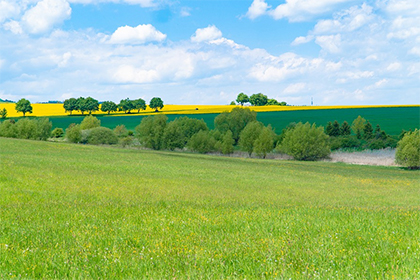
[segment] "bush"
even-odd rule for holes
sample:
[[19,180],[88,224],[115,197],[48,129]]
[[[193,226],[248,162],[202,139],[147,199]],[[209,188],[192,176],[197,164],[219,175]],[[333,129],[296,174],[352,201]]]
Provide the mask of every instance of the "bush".
[[120,139],[120,143],[122,147],[124,147],[129,146],[133,144],[133,137],[131,136],[127,136],[125,137]]
[[204,131],[202,130],[192,136],[187,145],[191,150],[196,152],[203,153],[208,153],[214,151],[215,151],[216,140],[212,137],[209,131]]
[[376,150],[383,149],[386,147],[386,143],[383,140],[379,139],[375,139],[371,141],[370,141],[368,145],[368,148],[372,150]]
[[220,145],[220,150],[222,153],[223,154],[232,154],[234,150],[234,141],[232,132],[229,130],[228,130],[223,137],[221,142]]
[[80,125],[81,129],[82,130],[91,129],[97,127],[99,127],[101,123],[100,120],[93,116],[89,115],[90,116],[85,117],[81,123]]
[[36,121],[37,126],[36,131],[36,135],[35,140],[42,140],[44,141],[48,139],[51,135],[52,124],[49,120],[48,118],[42,118],[37,120]]
[[61,128],[55,128],[51,133],[51,137],[54,138],[58,138],[63,137],[64,133],[64,130]]
[[37,134],[37,126],[36,122],[30,119],[26,118],[22,118],[17,121],[15,125],[16,126],[17,138],[24,139],[35,139]]
[[154,116],[150,116],[143,118],[140,124],[135,128],[136,132],[136,136],[137,136],[141,144],[148,148],[159,150],[163,147],[163,136],[166,125],[167,119],[167,115],[158,115]]
[[207,132],[208,128],[204,120],[200,120],[186,117],[181,117],[169,122],[165,129],[163,136],[163,147],[170,150],[177,148],[181,149],[185,147],[187,143],[193,135],[197,133],[201,130],[206,130]]
[[260,157],[265,158],[267,154],[268,153],[272,151],[274,147],[273,148],[274,138],[275,134],[270,125],[267,127],[263,127],[257,139],[255,140],[254,145],[254,152]]
[[359,148],[361,145],[361,141],[355,136],[349,136],[347,137],[342,137],[341,140],[341,147],[344,148]]
[[342,148],[342,140],[344,140],[340,137],[330,137],[329,140],[329,145],[331,150],[337,150],[341,148]]
[[0,123],[0,137],[4,137],[15,138],[17,137],[17,133],[15,124],[14,120],[7,120]]
[[118,138],[112,130],[108,128],[104,127],[96,127],[89,130],[88,129],[87,142],[89,144],[98,145],[103,144],[107,144],[111,145],[119,143],[118,142]]
[[396,154],[396,163],[411,169],[420,169],[420,132],[417,128],[414,132],[407,132],[399,142],[398,142]]
[[231,130],[234,139],[236,144],[238,142],[240,133],[245,127],[249,123],[256,120],[256,112],[252,111],[248,108],[244,108],[234,107],[230,113],[225,112],[217,116],[214,121],[216,130],[220,131],[220,133],[224,135],[228,130]]
[[69,125],[69,126],[66,130],[66,139],[70,142],[74,143],[78,143],[81,142],[82,138],[82,131],[79,124],[75,124],[73,123]]
[[264,126],[261,122],[255,121],[254,121],[247,124],[240,134],[239,142],[238,143],[241,150],[248,152],[249,156],[251,156],[254,150],[255,141],[256,141],[260,134]]
[[298,160],[315,160],[327,157],[330,153],[330,148],[328,144],[328,136],[324,132],[323,127],[316,127],[316,124],[311,125],[308,123],[303,124],[299,122],[294,129],[286,131],[284,138],[280,147],[280,151],[284,152],[289,155]]
[[118,125],[114,128],[114,132],[116,136],[117,134],[117,137],[124,137],[128,136],[128,132],[125,126],[126,125]]

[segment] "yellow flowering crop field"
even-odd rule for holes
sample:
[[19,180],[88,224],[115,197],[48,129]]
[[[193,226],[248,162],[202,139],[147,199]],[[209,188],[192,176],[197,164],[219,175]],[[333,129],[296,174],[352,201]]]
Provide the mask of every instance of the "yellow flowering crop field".
[[[161,112],[167,114],[201,114],[229,112],[234,108],[239,106],[227,105],[165,105]],[[389,105],[343,106],[273,106],[254,106],[248,107],[252,110],[259,112],[291,111],[306,110],[335,109],[368,108],[377,108],[400,107],[415,107],[420,105]],[[35,103],[32,104],[33,110],[33,114],[26,114],[29,116],[43,117],[48,116],[65,116],[70,114],[66,113],[63,107],[63,104],[51,104]],[[0,103],[0,109],[6,108],[9,117],[17,117],[22,116],[22,113],[18,113],[16,112],[14,103]],[[139,111],[143,115],[155,114],[153,109],[147,107],[146,111]],[[118,116],[127,115],[120,112],[115,112],[110,115]],[[136,115],[137,111],[132,111],[132,115]],[[80,114],[80,112],[76,111],[72,114]],[[100,111],[94,113],[107,114]]]
[[94,146],[0,138],[0,191],[0,279],[43,279],[420,279],[420,215],[419,172],[392,167],[358,166],[333,163],[265,160]]

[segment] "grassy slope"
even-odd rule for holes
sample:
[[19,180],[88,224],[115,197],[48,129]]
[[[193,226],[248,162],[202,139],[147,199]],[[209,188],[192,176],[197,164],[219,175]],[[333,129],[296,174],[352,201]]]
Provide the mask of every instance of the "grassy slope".
[[357,278],[420,278],[420,212],[419,173],[393,168],[323,163],[228,158],[166,152],[158,152],[18,140],[0,138],[0,278],[15,276],[51,278],[142,278],[198,278],[204,275],[208,278],[242,278],[320,276],[324,278],[350,278],[349,274]]
[[[420,127],[420,107],[399,107],[395,108],[373,108],[351,109],[317,110],[295,111],[265,112],[259,112],[257,118],[266,125],[271,124],[279,134],[290,122],[313,122],[324,126],[330,121],[338,120],[341,123],[346,120],[350,123],[359,115],[370,121],[374,127],[378,124],[389,134],[394,135],[398,135],[402,129],[408,130]],[[111,116],[101,115],[100,118],[103,126],[113,128],[119,124],[123,124],[129,129],[133,130],[140,122],[144,115],[118,116]],[[71,122],[80,123],[84,117],[78,116],[71,117],[50,117],[54,127],[66,128]],[[214,119],[217,114],[194,114],[192,115],[168,115],[169,121],[182,116],[187,116],[193,118],[204,119],[210,129],[214,127]]]

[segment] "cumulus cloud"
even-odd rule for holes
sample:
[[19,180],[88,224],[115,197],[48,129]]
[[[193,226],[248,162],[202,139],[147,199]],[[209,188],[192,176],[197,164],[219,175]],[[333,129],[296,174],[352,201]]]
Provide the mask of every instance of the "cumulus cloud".
[[65,20],[69,18],[71,14],[71,10],[70,6],[68,2],[64,0],[42,0],[33,7],[26,11],[22,18],[22,23],[25,28],[29,33],[36,34],[45,32],[49,30],[54,26],[61,23]]
[[341,39],[341,35],[339,34],[335,35],[318,36],[316,37],[315,42],[324,50],[330,53],[339,53],[340,51]]
[[265,2],[265,0],[254,0],[250,7],[248,9],[246,16],[251,19],[254,19],[267,13],[265,12],[272,7]]
[[5,20],[13,17],[19,15],[19,14],[21,10],[19,5],[14,1],[1,0],[0,3],[0,23],[4,22]]
[[143,44],[149,42],[155,41],[160,42],[166,39],[166,34],[161,33],[160,31],[156,30],[156,28],[150,24],[145,24],[143,25],[139,25],[135,27],[126,26],[120,27],[111,35],[109,42],[113,44]]
[[121,2],[133,5],[139,5],[142,7],[154,7],[158,5],[163,1],[155,0],[157,1],[151,0],[122,0],[118,1],[114,0],[69,0],[70,3],[90,4],[94,4],[110,2],[113,3],[117,2]]
[[288,94],[293,94],[298,93],[302,91],[306,88],[306,83],[294,83],[296,84],[291,84],[286,87],[283,91],[283,93]]
[[191,41],[197,43],[215,40],[220,38],[222,37],[222,33],[218,28],[213,25],[211,25],[205,28],[197,29],[194,35],[192,36],[191,37]]
[[339,5],[345,3],[355,1],[353,0],[316,0],[318,1],[310,0],[286,0],[286,3],[278,5],[275,9],[270,9],[271,7],[263,0],[254,0],[248,10],[247,15],[249,18],[254,19],[262,15],[267,14],[277,20],[279,19],[286,18],[292,22],[300,21],[304,21],[312,18],[315,16],[321,15],[331,11]]

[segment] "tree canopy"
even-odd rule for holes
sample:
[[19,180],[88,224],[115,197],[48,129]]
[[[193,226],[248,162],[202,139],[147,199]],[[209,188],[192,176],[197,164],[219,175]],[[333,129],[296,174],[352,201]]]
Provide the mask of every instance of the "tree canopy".
[[104,112],[108,112],[106,113],[110,114],[110,112],[114,112],[118,110],[117,104],[116,104],[112,101],[106,101],[101,104],[101,111]]
[[254,94],[250,96],[249,101],[253,106],[263,106],[267,104],[268,100],[267,96],[261,93],[257,93],[259,94]]
[[18,113],[20,112],[24,113],[23,114],[24,117],[26,113],[32,113],[32,111],[33,109],[29,100],[22,98],[16,103],[15,108]]
[[153,97],[150,102],[149,106],[151,109],[155,109],[156,112],[158,112],[158,110],[163,108],[164,106],[162,99],[158,97]]
[[242,93],[239,93],[237,97],[236,102],[242,105],[243,107],[244,103],[245,103],[249,102],[249,98],[246,94]]

